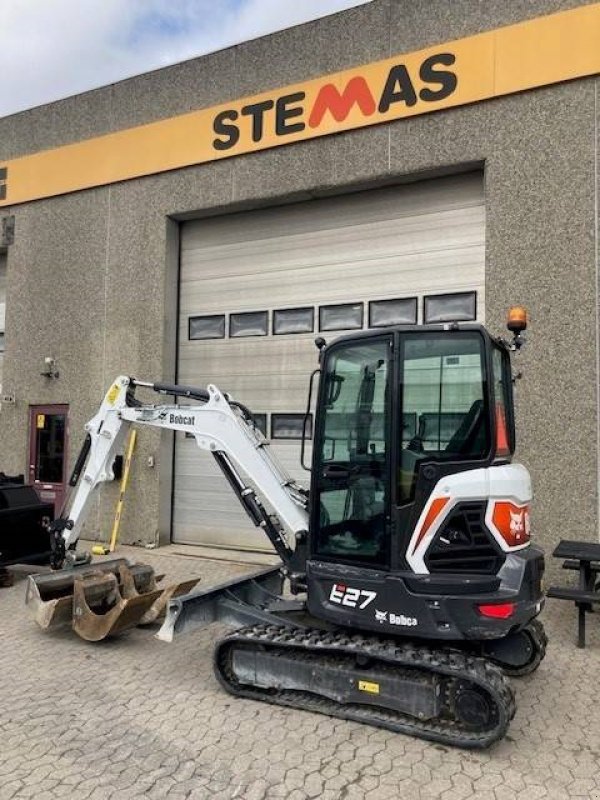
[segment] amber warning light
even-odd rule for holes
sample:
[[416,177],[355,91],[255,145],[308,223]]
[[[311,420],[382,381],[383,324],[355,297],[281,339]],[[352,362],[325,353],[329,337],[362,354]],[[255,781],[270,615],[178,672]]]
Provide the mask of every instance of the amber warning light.
[[521,306],[512,306],[508,313],[507,324],[507,328],[512,332],[513,336],[512,342],[508,345],[512,351],[519,351],[525,342],[521,334],[527,329],[527,311],[525,307]]
[[527,311],[525,307],[521,306],[512,306],[508,312],[507,327],[508,329],[518,335],[527,328]]

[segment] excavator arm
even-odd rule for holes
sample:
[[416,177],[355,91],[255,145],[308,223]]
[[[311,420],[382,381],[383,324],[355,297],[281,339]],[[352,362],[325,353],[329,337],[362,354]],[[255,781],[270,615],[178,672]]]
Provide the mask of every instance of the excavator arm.
[[[180,431],[192,436],[200,448],[211,453],[254,524],[264,530],[287,570],[302,569],[301,543],[305,542],[308,525],[307,492],[287,475],[269,452],[266,440],[254,424],[250,410],[211,384],[205,389],[161,383],[150,383],[121,376],[110,387],[97,413],[86,425],[87,436],[71,477],[72,494],[67,503],[67,509],[51,526],[54,568],[74,560],[74,547],[81,533],[94,492],[102,483],[114,480],[113,465],[115,458],[123,448],[128,429],[133,424],[167,430]],[[141,403],[135,396],[137,386],[165,395],[188,398],[193,404],[154,405]],[[242,473],[248,476],[252,487],[246,484]],[[274,513],[266,511],[265,501]]]
[[[159,383],[149,383],[121,376],[110,387],[97,413],[86,425],[87,435],[70,479],[71,491],[63,512],[50,526],[53,573],[29,576],[26,601],[39,625],[45,629],[69,623],[79,636],[89,641],[97,641],[120,633],[136,625],[153,623],[163,615],[171,601],[190,592],[199,579],[180,582],[161,589],[156,585],[161,579],[150,566],[119,559],[91,563],[75,551],[96,489],[102,484],[114,479],[113,463],[123,448],[128,431],[132,424],[182,432],[192,436],[200,448],[211,453],[255,525],[263,529],[282,561],[280,572],[298,585],[304,580],[308,521],[307,492],[287,476],[268,451],[266,440],[255,426],[249,410],[211,384],[206,389]],[[185,397],[191,404],[144,404],[135,397],[137,387],[178,398]],[[276,579],[269,575],[262,582],[269,585]]]

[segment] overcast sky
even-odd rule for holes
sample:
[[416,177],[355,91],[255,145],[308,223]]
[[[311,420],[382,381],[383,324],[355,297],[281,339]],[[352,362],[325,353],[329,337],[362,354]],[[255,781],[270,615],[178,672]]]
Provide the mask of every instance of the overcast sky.
[[1,45],[0,50],[0,117],[205,53],[277,30],[364,3],[370,0],[0,0]]

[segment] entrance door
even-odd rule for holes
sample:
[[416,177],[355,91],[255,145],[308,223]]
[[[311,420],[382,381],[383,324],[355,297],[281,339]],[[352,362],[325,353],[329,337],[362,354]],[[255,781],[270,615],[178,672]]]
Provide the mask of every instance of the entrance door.
[[41,500],[55,504],[55,515],[60,513],[65,498],[66,482],[66,454],[68,405],[63,405],[30,406],[30,447],[29,480],[34,485]]

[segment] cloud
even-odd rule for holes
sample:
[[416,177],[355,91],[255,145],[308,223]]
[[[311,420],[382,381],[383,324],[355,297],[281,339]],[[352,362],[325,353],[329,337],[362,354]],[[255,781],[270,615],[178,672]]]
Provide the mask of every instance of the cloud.
[[228,46],[232,44],[361,4],[370,0],[221,0],[60,0],[0,0],[3,45],[0,49],[0,74],[2,81],[0,95],[0,116],[35,106]]

